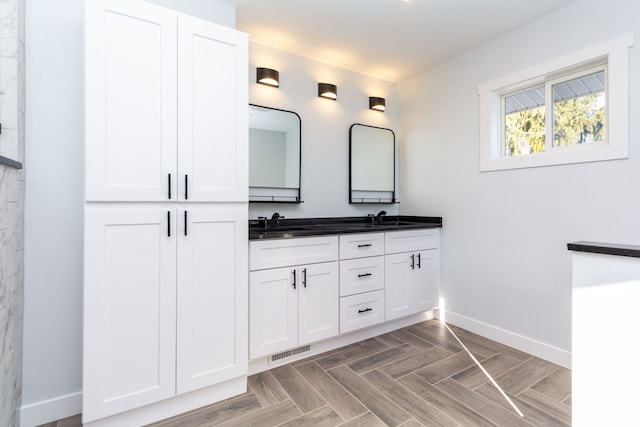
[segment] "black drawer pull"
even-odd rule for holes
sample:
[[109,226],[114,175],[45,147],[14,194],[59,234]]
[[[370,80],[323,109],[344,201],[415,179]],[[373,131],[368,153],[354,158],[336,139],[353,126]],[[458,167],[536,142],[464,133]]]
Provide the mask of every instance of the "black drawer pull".
[[411,269],[415,269],[415,254],[412,254],[411,257],[411,266],[410,264]]
[[371,308],[365,308],[367,309],[362,309],[358,310],[358,313],[362,313],[372,311],[374,310]]
[[184,199],[187,200],[188,200],[188,175],[186,174],[185,173],[184,182],[185,189],[184,194]]
[[293,281],[292,285],[294,290],[296,289],[296,269],[294,269],[292,270],[293,276]]
[[171,187],[171,175],[169,172],[168,177],[168,199],[170,200],[172,196]]
[[417,255],[418,259],[417,266],[420,270],[421,267],[421,255],[419,252]]
[[368,247],[370,247],[373,245],[371,244],[360,244],[359,243],[358,248]]
[[373,274],[371,273],[366,273],[362,274],[358,274],[358,276],[359,278],[364,277],[370,276]]
[[167,211],[167,233],[168,237],[171,237],[171,212],[169,211]]

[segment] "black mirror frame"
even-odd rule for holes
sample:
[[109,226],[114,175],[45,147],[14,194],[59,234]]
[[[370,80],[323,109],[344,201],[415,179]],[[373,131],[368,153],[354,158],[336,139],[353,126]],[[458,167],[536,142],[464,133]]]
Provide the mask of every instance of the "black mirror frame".
[[[294,115],[298,117],[300,134],[299,143],[298,176],[298,181],[297,196],[281,196],[277,195],[269,196],[252,196],[257,198],[252,200],[250,193],[249,196],[249,203],[281,203],[298,204],[303,203],[301,196],[301,187],[302,181],[301,177],[302,145],[302,121],[300,115],[293,111],[286,110],[249,103],[249,106],[295,114]],[[275,190],[281,189],[281,187],[259,187],[262,188],[271,188]],[[249,190],[253,187],[249,186]]]
[[[396,198],[396,153],[395,134],[392,129],[362,124],[360,123],[353,123],[349,129],[349,204],[392,204],[399,203]],[[353,197],[352,181],[353,139],[353,126],[363,126],[387,131],[391,132],[393,139],[393,191],[380,191],[390,193],[390,198],[385,198],[378,197],[366,198],[362,197],[358,198]]]

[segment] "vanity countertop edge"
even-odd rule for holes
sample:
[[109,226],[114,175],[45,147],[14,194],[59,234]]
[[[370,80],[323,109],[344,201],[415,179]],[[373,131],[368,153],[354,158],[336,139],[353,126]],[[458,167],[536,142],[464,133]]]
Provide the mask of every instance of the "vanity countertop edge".
[[632,257],[640,258],[640,245],[635,245],[599,242],[582,241],[567,243],[568,251],[584,252],[608,255]]
[[397,215],[383,216],[381,223],[373,223],[371,218],[366,216],[356,217],[334,217],[281,219],[279,225],[274,228],[265,227],[264,220],[253,219],[249,220],[249,240],[280,239],[326,235],[396,231],[433,228],[439,228],[443,226],[442,217]]

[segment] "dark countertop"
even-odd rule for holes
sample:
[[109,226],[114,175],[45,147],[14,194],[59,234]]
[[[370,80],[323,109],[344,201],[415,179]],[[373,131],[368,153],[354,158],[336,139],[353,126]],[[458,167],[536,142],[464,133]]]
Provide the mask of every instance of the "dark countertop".
[[249,220],[249,240],[278,239],[312,236],[356,233],[393,231],[414,229],[437,228],[442,228],[442,217],[407,216],[399,215],[384,216],[381,223],[373,224],[371,217],[339,217],[315,218],[281,219],[277,228],[273,229],[266,227],[263,220]]
[[568,243],[568,249],[572,251],[584,252],[611,255],[631,257],[636,257],[640,258],[640,246],[634,245],[596,242],[582,241],[578,241],[580,242]]

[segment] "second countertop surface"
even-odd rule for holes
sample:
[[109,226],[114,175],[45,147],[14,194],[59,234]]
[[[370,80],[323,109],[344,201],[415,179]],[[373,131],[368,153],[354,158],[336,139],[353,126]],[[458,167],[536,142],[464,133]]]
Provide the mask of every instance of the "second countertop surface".
[[371,217],[340,217],[281,219],[276,227],[270,228],[268,220],[253,220],[249,220],[249,240],[274,239],[283,239],[309,236],[356,233],[393,231],[442,227],[442,217],[420,216],[391,215],[382,217],[381,222],[373,222]]

